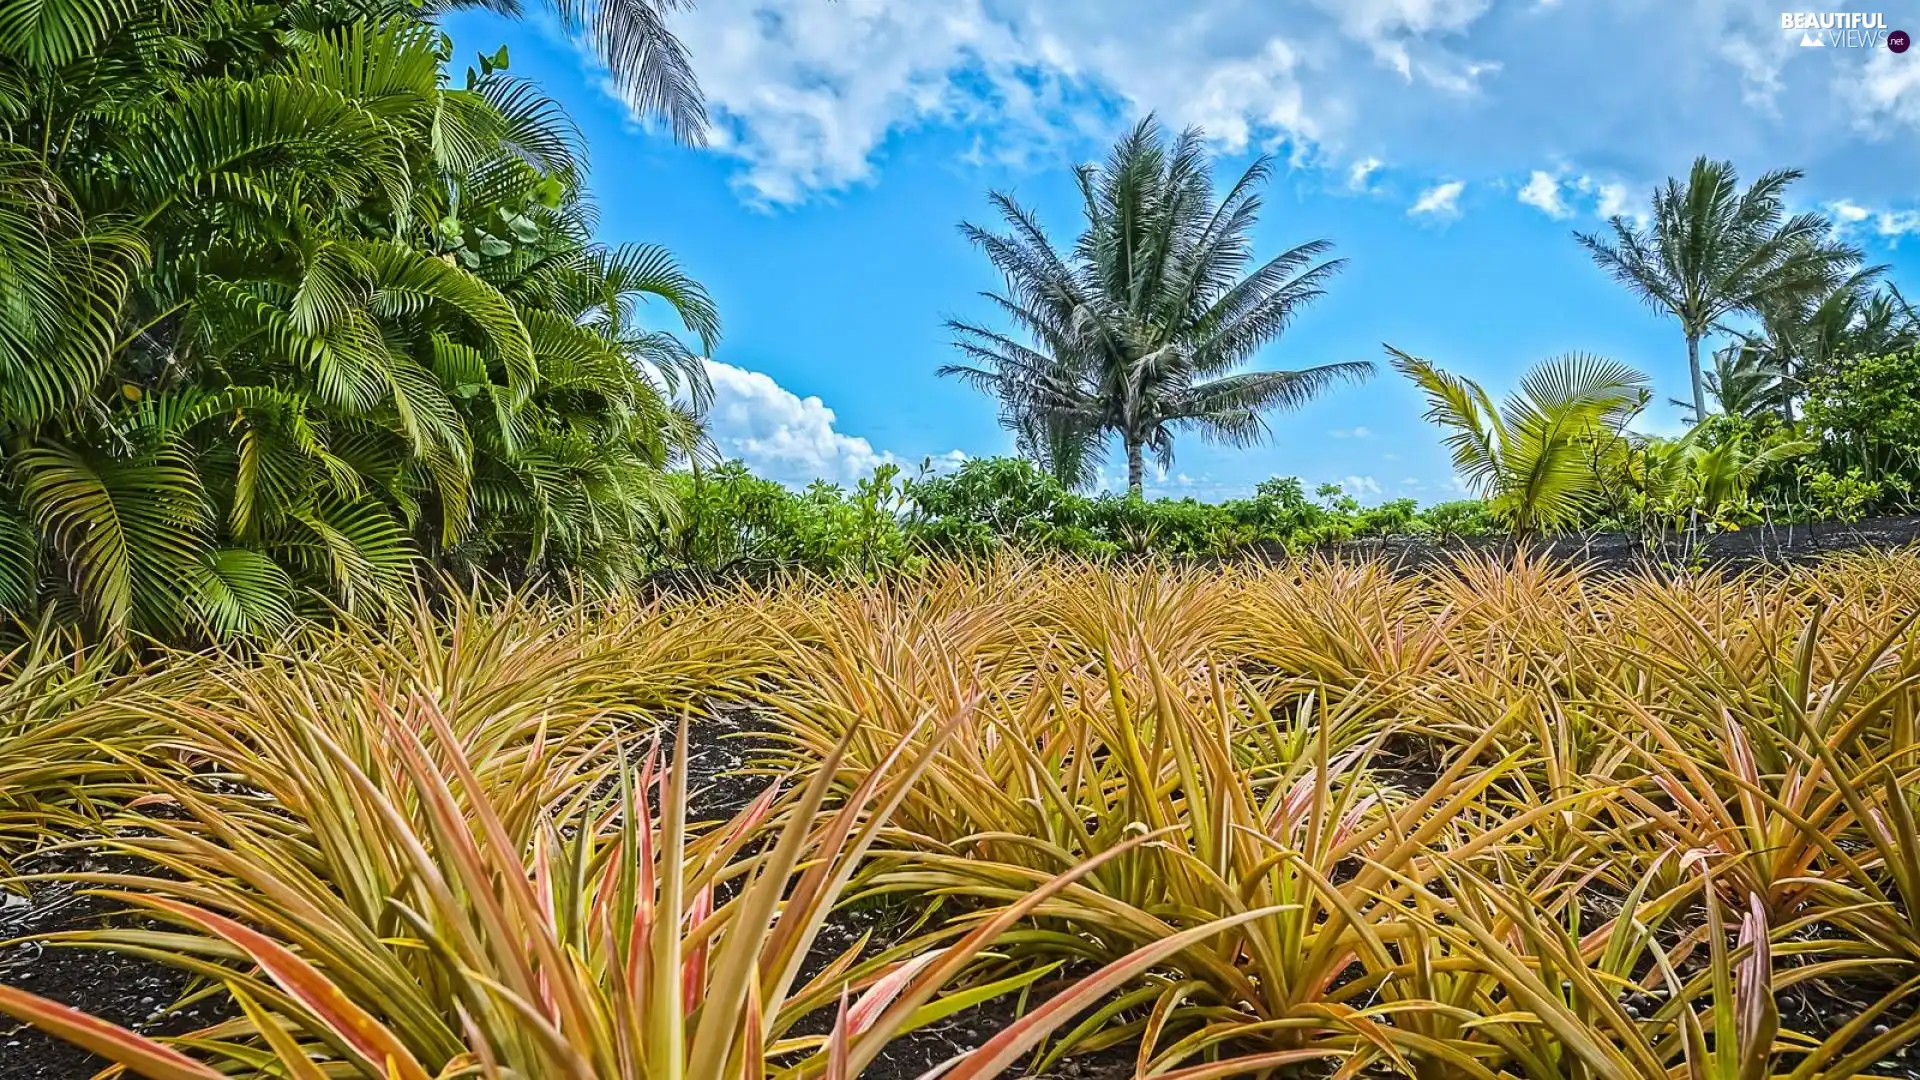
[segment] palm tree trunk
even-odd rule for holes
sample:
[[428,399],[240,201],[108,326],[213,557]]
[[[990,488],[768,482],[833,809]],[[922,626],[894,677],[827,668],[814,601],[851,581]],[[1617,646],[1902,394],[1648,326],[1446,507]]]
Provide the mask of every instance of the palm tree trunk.
[[1689,333],[1687,338],[1691,388],[1695,411],[1695,423],[1703,422],[1707,418],[1704,384],[1699,355],[1699,334]]
[[1143,479],[1144,469],[1142,447],[1139,443],[1129,439],[1125,446],[1128,468],[1128,482],[1129,494],[1140,495],[1143,489]]

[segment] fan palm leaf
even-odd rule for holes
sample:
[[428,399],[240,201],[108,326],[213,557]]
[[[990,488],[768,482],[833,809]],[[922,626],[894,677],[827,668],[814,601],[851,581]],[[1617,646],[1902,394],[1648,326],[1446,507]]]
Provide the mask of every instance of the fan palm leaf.
[[134,625],[161,631],[173,630],[205,556],[206,514],[198,477],[183,456],[167,453],[123,461],[55,442],[31,448],[14,459],[12,466],[25,508],[33,515],[40,532],[59,557],[74,592],[99,628],[118,636]]
[[1624,427],[1643,406],[1649,394],[1644,376],[1624,364],[1577,353],[1541,363],[1527,373],[1518,391],[1498,406],[1477,382],[1441,370],[1432,363],[1388,346],[1391,364],[1423,391],[1428,400],[1427,419],[1446,428],[1445,440],[1462,481],[1488,499],[1490,510],[1521,536],[1569,528],[1591,515],[1606,496],[1605,483],[1626,450]]

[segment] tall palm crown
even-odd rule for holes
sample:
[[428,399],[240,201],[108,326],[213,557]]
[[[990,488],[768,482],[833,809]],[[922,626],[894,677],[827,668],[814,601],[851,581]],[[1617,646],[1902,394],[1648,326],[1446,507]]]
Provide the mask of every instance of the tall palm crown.
[[1270,173],[1268,160],[1258,160],[1216,200],[1201,132],[1190,128],[1169,144],[1151,116],[1116,144],[1105,163],[1077,170],[1086,224],[1071,253],[1058,251],[1032,213],[1001,192],[989,196],[1009,229],[1003,233],[963,223],[963,232],[1006,278],[1006,292],[984,294],[1015,328],[1012,334],[971,322],[948,323],[968,361],[939,369],[996,395],[1020,448],[1070,486],[1085,487],[1097,477],[1110,437],[1117,437],[1127,460],[1129,490],[1140,492],[1147,450],[1165,467],[1172,463],[1175,432],[1185,429],[1234,446],[1251,445],[1266,434],[1263,411],[1297,406],[1338,380],[1363,377],[1373,370],[1367,362],[1339,363],[1302,370],[1230,374],[1283,332],[1301,306],[1319,296],[1342,262],[1321,258],[1332,246],[1324,240],[1306,242],[1256,266],[1250,232],[1260,212],[1259,189]]
[[1920,335],[1920,321],[1895,286],[1882,280],[1885,266],[1870,266],[1857,271],[1825,290],[1789,297],[1782,302],[1766,305],[1761,312],[1761,332],[1752,343],[1796,386],[1832,371],[1854,357],[1883,355],[1910,347]]
[[1733,164],[1697,158],[1684,185],[1673,179],[1654,194],[1648,224],[1638,227],[1619,214],[1610,219],[1611,238],[1575,233],[1598,264],[1652,305],[1679,318],[1687,342],[1691,389],[1696,415],[1706,415],[1706,395],[1698,344],[1727,316],[1830,287],[1860,258],[1857,250],[1832,242],[1830,222],[1816,212],[1786,216],[1784,190],[1802,175],[1798,170],[1769,171],[1742,192]]

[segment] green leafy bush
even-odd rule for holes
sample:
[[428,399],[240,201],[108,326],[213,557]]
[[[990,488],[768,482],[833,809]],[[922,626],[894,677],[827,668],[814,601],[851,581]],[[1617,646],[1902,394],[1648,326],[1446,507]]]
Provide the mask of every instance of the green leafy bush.
[[685,509],[684,522],[662,536],[660,564],[726,571],[747,567],[794,567],[831,575],[874,575],[918,567],[931,558],[982,558],[1004,549],[1097,560],[1126,556],[1209,558],[1259,550],[1288,551],[1363,538],[1399,535],[1453,537],[1481,535],[1496,531],[1492,517],[1478,501],[1452,502],[1422,512],[1410,498],[1365,508],[1336,485],[1321,485],[1319,502],[1311,501],[1297,477],[1261,481],[1252,497],[1209,503],[1194,499],[1149,499],[1123,494],[1082,495],[1067,490],[1039,467],[1021,458],[972,459],[951,473],[901,480],[898,466],[886,465],[852,491],[819,482],[800,492],[752,475],[738,462],[674,476],[674,496]]
[[684,523],[663,537],[660,560],[664,565],[727,571],[742,568],[794,567],[830,574],[873,574],[909,568],[919,561],[903,522],[905,492],[896,465],[883,465],[852,492],[820,480],[798,493],[774,481],[752,476],[740,462],[728,462],[716,468],[675,474],[672,491],[684,509]]
[[672,514],[667,475],[697,443],[698,421],[685,404],[709,396],[704,367],[681,339],[633,318],[644,301],[706,349],[718,338],[719,318],[707,293],[656,246],[595,244],[581,138],[558,104],[507,72],[503,49],[458,85],[449,77],[452,43],[432,20],[441,5],[314,0],[297,4],[114,3],[0,8],[0,383],[0,617],[42,608],[72,613],[101,636],[224,637],[281,629],[303,610],[377,614],[406,599],[423,565],[501,576],[549,570],[614,585],[644,570],[643,542]]
[[[1805,407],[1806,425],[1821,441],[1820,457],[1827,477],[1814,501],[1816,508],[1832,497],[1848,502],[1840,493],[1847,479],[1856,475],[1863,483],[1880,483],[1880,490],[1865,509],[1879,509],[1892,497],[1902,495],[1920,480],[1920,347],[1903,351],[1855,358],[1811,379]],[[1855,487],[1848,496],[1860,496],[1865,489]]]

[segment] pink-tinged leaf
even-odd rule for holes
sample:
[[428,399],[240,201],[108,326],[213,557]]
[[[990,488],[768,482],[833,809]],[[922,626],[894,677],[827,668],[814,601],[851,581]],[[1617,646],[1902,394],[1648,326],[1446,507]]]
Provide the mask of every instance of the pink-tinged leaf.
[[[710,942],[709,938],[700,938],[682,962],[682,1006],[689,1014],[698,1007],[704,994],[707,959]],[[712,915],[714,907],[712,886],[708,883],[696,893],[688,911],[687,934],[692,937]]]
[[936,949],[906,961],[872,984],[851,1009],[848,1019],[852,1034],[857,1036],[869,1029],[881,1013],[921,971],[943,955],[945,949]]
[[[532,876],[539,904],[539,913],[544,929],[557,939],[557,916],[555,908],[551,861],[548,847],[551,831],[543,828],[535,843],[535,856]],[[549,973],[543,968],[537,973],[537,986],[541,1003],[550,1018],[558,1015]]]
[[758,979],[748,980],[743,1014],[742,1051],[739,1076],[741,1080],[764,1080],[766,1073],[765,1050],[765,1017]]
[[389,1029],[350,999],[331,980],[279,942],[230,919],[198,907],[158,896],[146,898],[145,903],[199,926],[242,950],[277,984],[368,1061],[386,1071],[393,1080],[432,1080],[428,1073]]
[[[1308,809],[1322,784],[1321,768],[1316,764],[1297,780],[1289,792],[1285,803],[1289,819],[1296,818]],[[1325,780],[1329,783],[1344,774],[1351,766],[1370,747],[1364,746],[1355,746],[1343,752],[1328,763]]]
[[768,785],[734,820],[726,832],[726,839],[730,842],[751,833],[766,819],[781,789],[778,781]]
[[1286,910],[1284,905],[1246,911],[1206,923],[1148,944],[1104,966],[1019,1019],[974,1050],[960,1057],[944,1075],[953,1080],[985,1080],[995,1077],[1065,1022],[1117,987],[1163,959],[1230,928]]
[[1714,857],[1724,853],[1716,846],[1710,846],[1690,848],[1683,852],[1679,862],[1680,869],[1684,871],[1708,865]]
[[850,1080],[849,1057],[849,1030],[850,1022],[847,992],[843,986],[835,1022],[829,1036],[828,1045],[828,1057],[825,1080]]
[[164,1045],[70,1007],[12,987],[0,986],[0,1011],[152,1080],[226,1080],[223,1074]]
[[1736,1041],[1742,1049],[1742,1080],[1755,1080],[1766,1075],[1773,1042],[1778,1032],[1778,1013],[1773,994],[1771,958],[1767,916],[1760,897],[1749,894],[1749,912],[1742,918],[1738,941],[1740,946],[1751,949],[1739,964],[1735,979]]
[[1722,714],[1728,741],[1728,761],[1732,772],[1742,781],[1757,786],[1760,780],[1750,742],[1743,727],[1728,714]]
[[1377,793],[1370,793],[1357,800],[1340,819],[1331,838],[1331,843],[1336,849],[1343,846],[1362,822],[1366,813],[1382,801]]

